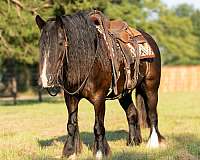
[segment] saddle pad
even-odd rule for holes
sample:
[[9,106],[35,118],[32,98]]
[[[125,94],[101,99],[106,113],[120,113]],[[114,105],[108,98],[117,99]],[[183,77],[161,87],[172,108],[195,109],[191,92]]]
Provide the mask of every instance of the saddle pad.
[[[145,43],[139,44],[138,43],[139,47],[139,55],[140,59],[151,58],[155,58],[155,55],[149,44],[146,42]],[[134,46],[130,43],[128,43],[126,44],[133,56],[134,57],[136,57],[136,52]]]

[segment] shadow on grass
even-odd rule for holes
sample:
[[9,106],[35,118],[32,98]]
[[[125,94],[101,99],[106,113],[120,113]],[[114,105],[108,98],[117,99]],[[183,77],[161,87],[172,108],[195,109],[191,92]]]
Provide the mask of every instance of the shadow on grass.
[[[127,131],[123,130],[118,130],[120,131],[107,131],[106,134],[106,139],[109,141],[114,141],[122,139],[126,139],[128,135]],[[51,138],[53,139],[42,140],[38,140],[38,144],[42,147],[45,147],[53,145],[56,141],[58,142],[65,143],[65,142],[67,138],[67,136],[59,136],[61,137]],[[90,132],[81,132],[80,135],[82,142],[87,146],[89,146],[89,148],[92,148],[93,143],[94,139],[94,134]]]
[[[176,144],[175,147],[176,148],[180,150],[184,150],[186,151],[184,156],[187,157],[188,155],[188,159],[195,159],[193,158],[199,159],[200,157],[200,138],[196,136],[198,135],[187,133],[189,134],[186,133],[178,135],[173,135],[170,137],[175,143]],[[184,159],[180,157],[184,155],[179,155],[180,158],[178,159]]]
[[162,160],[168,159],[169,160],[196,160],[200,159],[200,139],[198,135],[197,137],[197,134],[184,133],[182,134],[172,135],[168,136],[169,140],[173,142],[173,143],[170,147],[169,145],[164,148],[162,148],[158,150],[150,150],[144,149],[144,152],[135,150],[133,151],[124,151],[115,153],[112,157],[113,160],[125,160],[123,159],[130,160],[136,159],[139,160],[153,160],[157,159]]
[[[154,150],[150,151],[150,152],[144,149],[144,152],[139,150],[128,150],[130,151],[122,150],[121,152],[117,152],[113,154],[111,159],[118,160],[127,159],[125,160],[140,159],[144,160],[163,159],[175,159],[179,160],[186,159],[193,159],[197,160],[200,156],[200,138],[198,137],[194,134],[189,134],[185,133],[183,134],[171,135],[167,136],[170,141],[173,142],[172,146],[168,146],[165,148],[155,151]],[[124,140],[126,139],[128,135],[127,131],[121,130],[119,131],[107,131],[106,133],[106,137],[108,141],[114,141],[123,139]],[[67,137],[68,136],[61,136],[55,138],[44,140],[38,140],[38,144],[42,147],[47,147],[53,145],[57,141],[64,143]],[[82,142],[91,149],[93,144],[94,137],[93,133],[87,132],[81,132],[80,134]]]
[[17,103],[15,106],[13,103],[13,99],[8,99],[4,100],[0,99],[0,107],[11,107],[16,106],[18,107],[26,105],[31,105],[45,103],[52,103],[50,104],[59,103],[64,103],[64,98],[62,97],[47,97],[43,98],[42,102],[38,102],[40,101],[38,99],[33,97],[34,98],[23,99],[19,99],[18,98]]

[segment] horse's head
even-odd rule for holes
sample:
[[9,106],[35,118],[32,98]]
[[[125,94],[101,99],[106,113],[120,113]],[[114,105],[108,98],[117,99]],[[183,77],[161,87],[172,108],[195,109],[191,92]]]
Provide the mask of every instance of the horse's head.
[[59,72],[62,66],[63,60],[62,62],[65,52],[66,48],[67,40],[61,17],[56,17],[56,19],[52,19],[47,21],[44,21],[41,17],[37,15],[35,19],[38,26],[41,32],[40,41],[39,39],[40,55],[40,62],[39,66],[40,76],[40,82],[43,88],[53,87],[57,84]]

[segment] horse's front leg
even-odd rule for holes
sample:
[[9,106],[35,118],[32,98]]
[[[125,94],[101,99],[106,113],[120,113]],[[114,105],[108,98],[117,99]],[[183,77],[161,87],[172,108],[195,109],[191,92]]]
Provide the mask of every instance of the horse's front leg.
[[72,96],[69,95],[65,93],[65,101],[67,106],[68,112],[68,121],[67,128],[68,134],[67,139],[64,146],[63,151],[63,156],[68,157],[69,159],[73,159],[77,156],[75,155],[81,152],[82,145],[81,144],[79,132],[78,121],[77,117],[78,111],[78,104],[80,100],[78,97]]
[[98,159],[102,159],[104,157],[109,155],[110,153],[110,148],[107,142],[105,135],[104,119],[105,111],[105,98],[102,98],[100,95],[99,98],[96,99],[92,102],[94,106],[95,112],[95,116],[94,133],[95,136],[94,143],[93,153],[97,160]]
[[127,143],[127,145],[139,145],[142,141],[140,127],[138,117],[138,113],[134,104],[132,100],[131,93],[130,93],[128,94],[127,94],[120,99],[119,100],[120,103],[122,107],[126,113],[127,121],[128,119],[129,131],[129,135]]

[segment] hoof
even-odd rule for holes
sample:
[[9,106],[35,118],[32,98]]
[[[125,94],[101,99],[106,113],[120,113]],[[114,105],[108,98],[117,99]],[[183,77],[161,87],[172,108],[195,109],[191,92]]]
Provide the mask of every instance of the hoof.
[[102,143],[104,144],[102,146],[104,147],[101,147],[101,150],[98,146],[99,149],[97,149],[97,142],[94,143],[93,154],[95,159],[98,160],[99,160],[110,157],[111,153],[110,148],[105,138]]
[[71,155],[66,159],[71,160],[76,160],[77,157],[75,153]]
[[142,140],[141,139],[138,139],[134,140],[128,140],[127,142],[127,146],[139,146],[142,142]]
[[147,148],[159,148],[160,145],[159,142],[158,136],[156,131],[154,127],[151,134],[151,136],[148,141],[147,146]]
[[128,140],[127,141],[127,146],[138,146],[142,143],[142,139],[141,134],[139,134],[133,137],[129,136]]
[[96,156],[96,160],[102,160],[103,159],[103,155],[101,151],[99,151],[101,150],[97,151],[95,158]]
[[61,159],[63,157],[59,155],[60,156],[56,156],[53,158],[57,159]]

